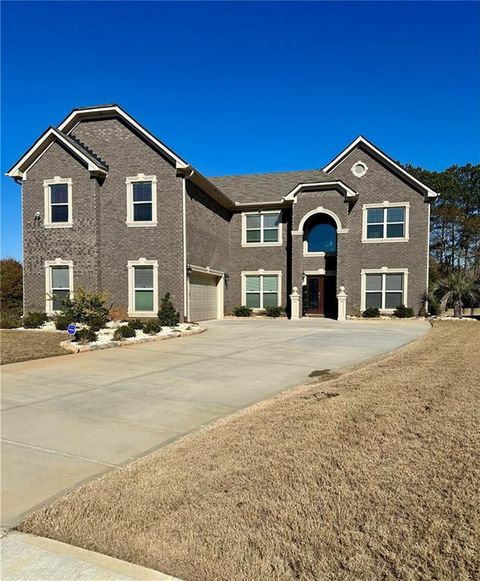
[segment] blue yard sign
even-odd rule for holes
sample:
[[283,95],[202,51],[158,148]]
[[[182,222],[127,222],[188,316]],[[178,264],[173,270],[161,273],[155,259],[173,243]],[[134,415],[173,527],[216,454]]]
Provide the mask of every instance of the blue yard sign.
[[69,324],[67,328],[67,330],[68,334],[73,335],[76,333],[76,325],[74,324]]

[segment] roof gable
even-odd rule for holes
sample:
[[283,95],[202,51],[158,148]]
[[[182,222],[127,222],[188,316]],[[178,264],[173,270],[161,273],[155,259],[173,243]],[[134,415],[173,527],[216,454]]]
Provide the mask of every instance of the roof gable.
[[53,127],[49,127],[21,158],[11,167],[5,175],[17,179],[25,179],[27,171],[54,142],[59,142],[86,166],[91,175],[100,176],[105,176],[108,172],[108,166],[98,158],[91,152],[74,140]]
[[327,174],[331,172],[353,151],[357,148],[363,149],[373,157],[389,168],[392,172],[396,174],[418,191],[424,195],[426,199],[434,199],[440,195],[428,187],[410,174],[391,158],[362,136],[359,136],[327,165],[322,170]]
[[151,145],[156,149],[160,151],[175,164],[177,168],[184,168],[188,167],[188,163],[179,156],[170,148],[162,142],[143,126],[126,112],[119,106],[115,104],[109,105],[74,109],[61,123],[58,128],[62,132],[69,135],[78,123],[84,120],[94,120],[112,116],[120,118],[126,125],[144,138]]

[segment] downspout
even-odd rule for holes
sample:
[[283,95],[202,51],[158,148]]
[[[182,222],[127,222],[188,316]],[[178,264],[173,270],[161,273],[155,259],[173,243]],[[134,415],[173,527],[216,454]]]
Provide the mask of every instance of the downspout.
[[182,210],[183,248],[183,289],[184,321],[188,321],[189,315],[189,307],[188,303],[189,299],[188,294],[187,265],[187,250],[186,227],[186,194],[187,196],[186,180],[192,177],[195,170],[191,170],[189,176],[183,175],[182,178]]

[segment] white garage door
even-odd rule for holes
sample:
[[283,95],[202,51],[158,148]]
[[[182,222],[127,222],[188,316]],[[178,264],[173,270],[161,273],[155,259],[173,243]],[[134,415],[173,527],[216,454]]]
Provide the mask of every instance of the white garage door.
[[195,272],[190,275],[190,310],[189,317],[192,322],[212,319],[216,319],[218,315],[217,304],[217,289],[218,277],[212,275]]

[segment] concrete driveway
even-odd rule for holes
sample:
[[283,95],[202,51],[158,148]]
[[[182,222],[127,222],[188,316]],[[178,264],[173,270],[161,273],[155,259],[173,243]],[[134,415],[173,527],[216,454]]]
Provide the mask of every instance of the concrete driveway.
[[200,335],[127,347],[8,365],[2,368],[2,525],[9,526],[19,521],[24,514],[40,506],[60,493],[104,472],[148,453],[203,425],[267,397],[275,392],[304,382],[312,371],[345,367],[396,348],[420,336],[430,328],[429,323],[416,321],[350,321],[341,323],[329,320],[305,319],[298,321],[272,320],[214,321],[207,324],[208,331]]

